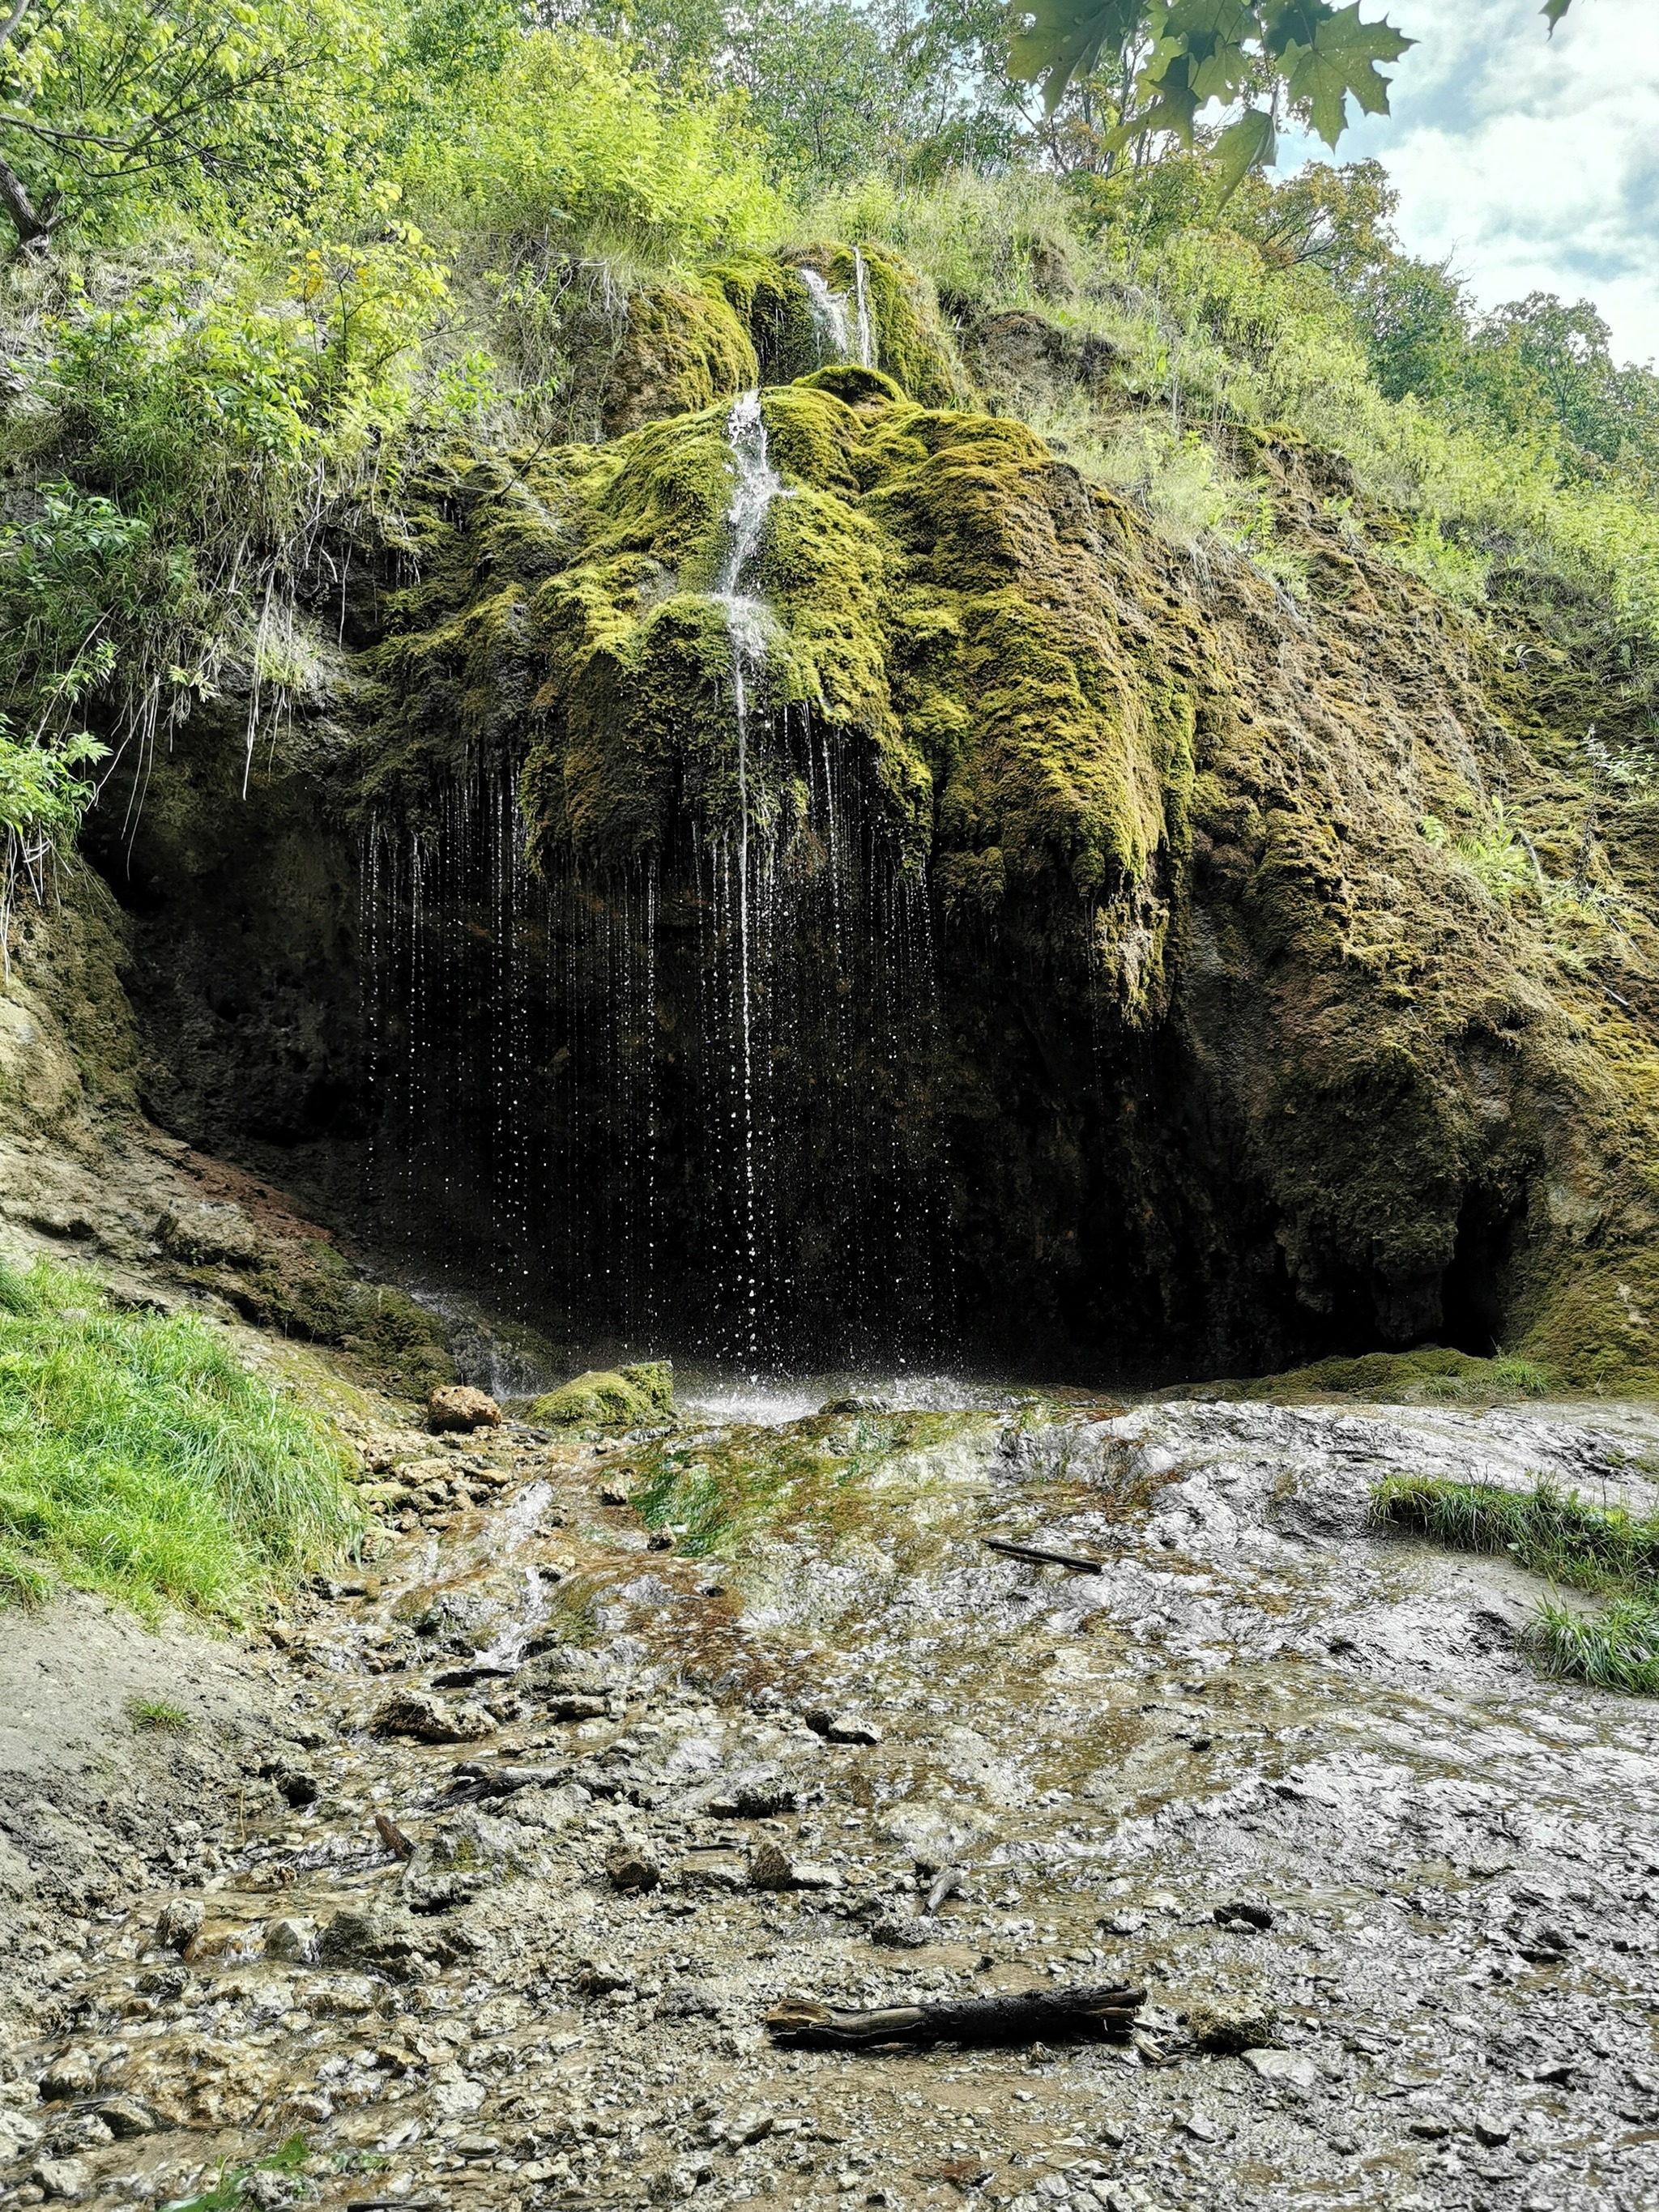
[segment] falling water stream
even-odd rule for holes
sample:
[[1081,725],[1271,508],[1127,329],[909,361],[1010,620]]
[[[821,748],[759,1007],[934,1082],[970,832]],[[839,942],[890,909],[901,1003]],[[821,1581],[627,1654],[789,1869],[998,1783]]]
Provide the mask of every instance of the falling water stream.
[[763,600],[744,594],[742,587],[753,571],[771,503],[784,488],[771,467],[758,391],[742,394],[732,410],[728,428],[736,482],[726,520],[727,550],[715,596],[724,608],[732,648],[737,754],[738,951],[741,1043],[742,1146],[745,1261],[744,1305],[748,1319],[745,1352],[751,1363],[759,1358],[759,1283],[757,1238],[750,906],[750,808],[747,771],[749,684],[764,662],[766,611]]
[[817,357],[820,363],[844,363],[855,358],[859,365],[870,369],[878,366],[874,330],[869,307],[866,269],[860,249],[854,249],[854,320],[849,324],[848,295],[833,292],[823,275],[805,265],[798,271],[809,298]]
[[730,640],[731,802],[705,817],[686,806],[667,821],[655,854],[598,876],[573,858],[541,878],[528,865],[514,758],[480,757],[442,793],[428,828],[380,819],[364,842],[362,920],[374,1110],[368,1194],[386,1243],[408,1249],[438,1293],[473,1291],[576,1352],[669,1352],[755,1379],[854,1364],[915,1367],[948,1348],[950,1304],[933,913],[925,876],[902,863],[874,793],[865,741],[771,696],[767,664],[773,617],[757,586],[769,514],[787,489],[771,465],[758,395],[735,402],[726,422],[732,481],[721,563],[711,596]]

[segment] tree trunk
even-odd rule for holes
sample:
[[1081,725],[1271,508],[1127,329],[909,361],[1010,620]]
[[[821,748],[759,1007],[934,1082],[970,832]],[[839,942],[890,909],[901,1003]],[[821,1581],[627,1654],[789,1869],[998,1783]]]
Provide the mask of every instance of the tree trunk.
[[0,200],[16,232],[20,246],[26,252],[40,246],[50,238],[52,227],[52,218],[38,213],[23,183],[3,159],[0,157]]

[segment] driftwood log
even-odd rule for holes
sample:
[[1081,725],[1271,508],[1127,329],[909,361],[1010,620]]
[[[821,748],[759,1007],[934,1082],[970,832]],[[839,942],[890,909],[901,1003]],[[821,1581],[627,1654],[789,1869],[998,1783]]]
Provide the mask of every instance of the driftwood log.
[[993,1538],[981,1539],[988,1548],[1006,1556],[1035,1563],[1058,1565],[1073,1572],[1098,1574],[1103,1572],[1107,1562],[1038,1547],[1024,1545]]
[[786,2000],[767,2014],[766,2025],[775,2042],[789,2048],[854,2049],[939,2043],[1018,2045],[1044,2038],[1127,2037],[1146,1994],[1143,1990],[1115,1984],[860,2010],[845,2010],[807,2001]]

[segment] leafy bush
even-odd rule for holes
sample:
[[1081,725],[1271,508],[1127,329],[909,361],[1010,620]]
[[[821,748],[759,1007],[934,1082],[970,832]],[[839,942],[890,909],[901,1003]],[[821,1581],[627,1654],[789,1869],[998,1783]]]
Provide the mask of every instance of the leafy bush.
[[322,1564],[351,1541],[359,1523],[344,1485],[342,1458],[312,1419],[237,1362],[213,1329],[197,1319],[116,1310],[94,1279],[41,1263],[25,1273],[0,1264],[0,1594],[36,1601],[58,1583],[100,1591],[153,1618],[163,1603],[234,1618],[258,1591]]

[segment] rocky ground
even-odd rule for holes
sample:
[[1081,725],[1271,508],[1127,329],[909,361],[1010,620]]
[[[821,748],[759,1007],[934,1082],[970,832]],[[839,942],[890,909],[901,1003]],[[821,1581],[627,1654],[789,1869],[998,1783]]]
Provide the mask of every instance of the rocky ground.
[[[252,1641],[143,1634],[86,1601],[8,1632],[0,2204],[325,2203],[547,2208],[659,2202],[1139,2212],[1163,2206],[1631,2207],[1659,2205],[1658,1720],[1648,1705],[1539,1678],[1522,1638],[1538,1587],[1503,1563],[1453,1559],[1367,1528],[1367,1486],[1393,1466],[1565,1482],[1648,1503],[1659,1411],[1636,1407],[1343,1409],[1193,1402],[1043,1409],[939,1391],[924,1413],[843,1408],[770,1426],[693,1412],[666,1436],[563,1440],[523,1426],[441,1442],[380,1402],[360,1439],[385,1533],[370,1571],[299,1601]],[[1128,2040],[837,2053],[781,2048],[765,2015],[788,1996],[857,2006],[1127,1981],[1147,1994]],[[696,1556],[696,1516],[648,1528],[641,1486],[696,1504],[737,1463],[789,1473],[719,1553]],[[986,1537],[1103,1559],[1096,1576],[991,1552]]]

